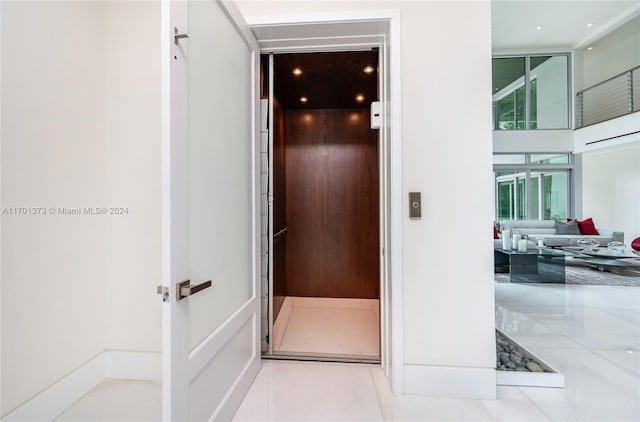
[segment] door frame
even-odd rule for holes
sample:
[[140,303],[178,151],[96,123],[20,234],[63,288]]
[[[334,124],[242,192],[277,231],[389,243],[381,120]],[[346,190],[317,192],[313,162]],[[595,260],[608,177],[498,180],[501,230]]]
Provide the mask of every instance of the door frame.
[[[403,284],[402,271],[402,205],[401,112],[400,14],[399,10],[385,10],[294,15],[246,17],[247,24],[253,29],[260,44],[261,54],[278,53],[322,52],[355,50],[375,46],[380,47],[380,73],[382,113],[383,118],[380,133],[379,163],[380,183],[380,320],[381,365],[386,375],[390,378],[392,391],[396,394],[404,394]],[[272,40],[260,35],[259,29],[266,29]],[[325,25],[327,29],[324,35],[320,25]],[[331,36],[340,32],[340,37]],[[278,32],[276,37],[271,30]]]

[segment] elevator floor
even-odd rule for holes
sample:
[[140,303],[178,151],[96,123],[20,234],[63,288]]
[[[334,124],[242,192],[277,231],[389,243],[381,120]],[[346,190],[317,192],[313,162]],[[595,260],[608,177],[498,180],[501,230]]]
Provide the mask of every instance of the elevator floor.
[[358,359],[379,359],[380,354],[379,327],[379,300],[375,299],[316,298],[304,297],[286,297],[279,314],[274,324],[274,354],[281,354],[353,358]]

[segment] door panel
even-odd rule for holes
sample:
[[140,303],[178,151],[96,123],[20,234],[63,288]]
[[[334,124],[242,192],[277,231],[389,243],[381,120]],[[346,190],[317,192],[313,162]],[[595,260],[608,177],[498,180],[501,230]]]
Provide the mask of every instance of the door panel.
[[212,287],[189,299],[190,347],[194,348],[199,343],[251,297],[253,284],[252,275],[252,153],[251,135],[252,127],[250,108],[251,103],[252,54],[219,5],[213,1],[189,1],[188,21],[189,27],[188,52],[188,67],[189,187],[189,268],[191,280],[196,283],[214,278]]
[[[257,105],[257,45],[233,5],[212,0],[162,2],[163,64],[163,228],[163,414],[164,420],[230,420],[260,367],[259,342],[260,302],[257,297],[259,276],[257,186],[256,157],[257,127],[254,123]],[[213,286],[180,300],[176,286],[186,279],[194,286],[210,279]]]

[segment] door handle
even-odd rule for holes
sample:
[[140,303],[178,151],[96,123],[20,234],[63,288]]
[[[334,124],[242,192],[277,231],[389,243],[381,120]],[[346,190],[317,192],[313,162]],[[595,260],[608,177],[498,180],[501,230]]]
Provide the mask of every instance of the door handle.
[[185,33],[181,34],[179,34],[178,28],[174,27],[174,42],[177,46],[179,43],[178,43],[180,39],[189,38],[189,35]]
[[213,281],[209,280],[197,285],[191,285],[190,280],[186,280],[176,285],[176,300],[178,301],[197,293],[211,286]]

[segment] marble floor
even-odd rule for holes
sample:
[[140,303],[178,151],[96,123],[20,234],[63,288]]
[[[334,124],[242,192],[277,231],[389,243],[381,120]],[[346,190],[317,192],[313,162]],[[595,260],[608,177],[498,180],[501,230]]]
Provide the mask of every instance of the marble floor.
[[107,379],[99,384],[81,399],[56,418],[57,422],[119,421],[123,422],[134,421],[140,422],[147,421],[162,421],[162,402],[161,381],[155,381]]
[[338,420],[476,421],[481,420],[508,421],[640,421],[640,287],[496,283],[496,325],[508,335],[558,369],[565,375],[565,389],[498,386],[496,400],[472,400],[411,396],[393,396],[379,365],[263,361],[263,368],[235,416],[234,421],[281,421]]
[[[464,421],[492,420],[497,421],[640,421],[640,287],[520,284],[498,283],[496,287],[496,325],[510,336],[565,374],[565,389],[498,386],[496,400],[472,400],[393,395],[379,365],[282,361],[263,361],[262,369],[234,417],[234,421],[345,421],[349,420]],[[160,387],[158,383],[107,380],[61,416],[59,420],[69,421],[112,420],[159,420]]]
[[293,354],[298,353],[305,355],[341,356],[359,358],[379,358],[379,301],[374,299],[317,298],[305,297],[286,297],[274,325],[274,352]]

